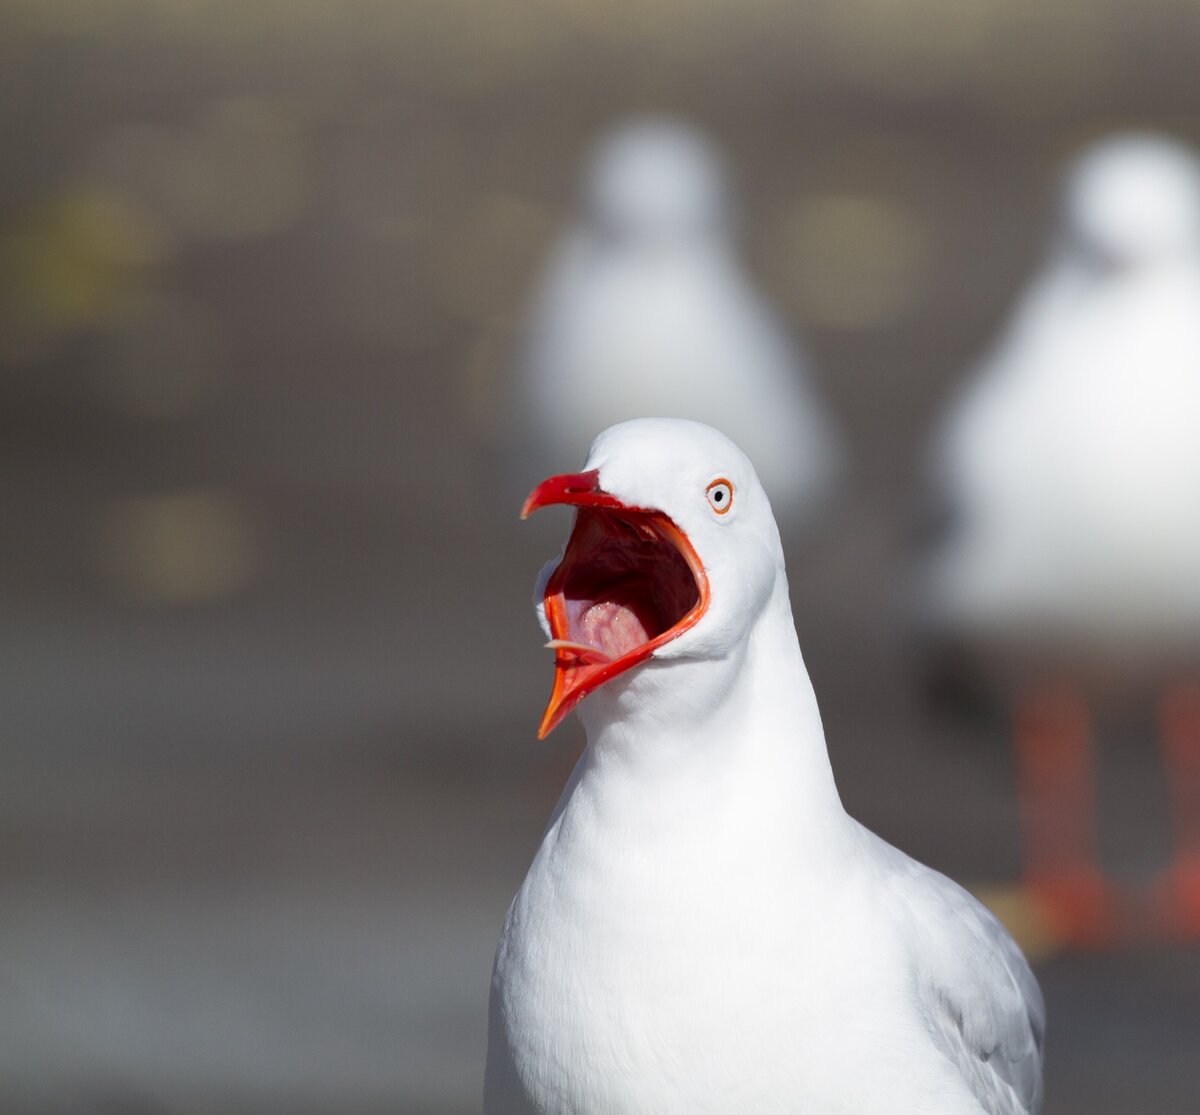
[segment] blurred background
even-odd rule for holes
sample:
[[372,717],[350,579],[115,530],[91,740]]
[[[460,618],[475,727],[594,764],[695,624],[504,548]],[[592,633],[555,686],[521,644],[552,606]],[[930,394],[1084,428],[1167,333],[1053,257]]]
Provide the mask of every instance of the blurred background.
[[[730,161],[749,272],[805,346],[849,462],[840,496],[788,553],[796,616],[847,808],[890,841],[964,882],[991,888],[1019,873],[1017,821],[1004,710],[951,719],[922,703],[901,618],[923,446],[934,422],[1043,254],[1063,161],[1114,127],[1147,126],[1200,142],[1200,7],[1193,1],[872,0],[442,3],[362,0],[1,0],[0,5],[0,498],[6,537],[0,562],[0,1107],[10,1112],[471,1112],[479,1109],[491,958],[499,927],[582,736],[574,721],[534,743],[551,667],[528,603],[534,575],[567,530],[565,514],[518,523],[508,405],[528,307],[546,257],[572,214],[581,161],[595,137],[633,110],[678,112],[714,138]],[[1193,1112],[1200,1085],[1200,953],[1153,944],[1094,954],[1056,951],[1026,934],[1049,1005],[1048,1113]],[[1164,789],[1154,750],[1130,745],[1101,758],[1101,851],[1114,872],[1144,881],[1167,859]],[[1150,729],[1135,716],[1117,734],[1135,740]]]

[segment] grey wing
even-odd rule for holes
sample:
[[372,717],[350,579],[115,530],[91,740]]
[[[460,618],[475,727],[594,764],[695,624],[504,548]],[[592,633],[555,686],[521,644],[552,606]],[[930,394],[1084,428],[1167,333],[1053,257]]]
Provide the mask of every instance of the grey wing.
[[924,1023],[937,1047],[953,1064],[988,1115],[1035,1115],[1041,1109],[1045,1010],[1040,988],[1019,948],[995,917],[961,887],[936,872],[910,861],[912,867],[904,873],[913,941],[918,942],[912,968]]

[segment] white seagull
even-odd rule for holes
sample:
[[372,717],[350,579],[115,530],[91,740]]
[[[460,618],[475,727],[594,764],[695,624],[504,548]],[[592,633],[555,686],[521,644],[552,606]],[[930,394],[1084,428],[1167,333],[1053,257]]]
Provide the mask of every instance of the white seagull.
[[[1001,339],[951,409],[935,441],[933,485],[943,525],[926,554],[918,607],[922,625],[935,641],[965,644],[1008,677],[1019,694],[1014,718],[1028,877],[1055,907],[1065,936],[1102,944],[1117,931],[1112,895],[1096,864],[1091,746],[1081,679],[1167,674],[1200,657],[1200,166],[1196,153],[1163,137],[1139,134],[1111,138],[1084,153],[1065,181],[1059,230],[1044,268],[1023,297]],[[1194,686],[1167,692],[1160,713],[1175,829],[1174,914],[1200,933],[1200,699]]]
[[891,847],[846,814],[834,784],[816,700],[797,644],[778,529],[752,464],[731,441],[707,426],[683,419],[640,419],[610,428],[595,441],[583,473],[551,477],[532,490],[522,514],[553,503],[577,508],[564,553],[539,577],[538,608],[555,652],[555,678],[542,736],[577,705],[588,740],[502,928],[492,982],[484,1108],[487,1115],[668,1113],[1010,1115],[1037,1112],[1041,1102],[1044,1010],[1039,988],[1017,946],[994,918],[958,885]]
[[514,401],[523,467],[531,480],[565,460],[579,460],[598,431],[621,420],[645,414],[664,414],[716,423],[747,447],[778,510],[799,523],[825,499],[841,466],[841,446],[799,352],[745,272],[736,249],[732,208],[722,165],[710,144],[693,129],[670,119],[651,117],[632,121],[607,136],[595,150],[586,172],[581,213],[554,254],[534,303]]

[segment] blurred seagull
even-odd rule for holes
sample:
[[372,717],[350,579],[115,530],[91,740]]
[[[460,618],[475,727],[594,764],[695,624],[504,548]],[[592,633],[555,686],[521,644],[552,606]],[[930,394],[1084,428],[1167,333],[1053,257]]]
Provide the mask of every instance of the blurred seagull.
[[554,255],[535,303],[515,401],[523,468],[536,478],[562,460],[579,459],[598,430],[623,419],[650,413],[686,417],[719,424],[747,446],[776,507],[789,523],[803,520],[825,497],[840,467],[839,442],[795,347],[745,273],[735,248],[732,208],[723,169],[712,147],[694,130],[668,118],[639,118],[607,136],[596,149],[586,172],[581,214]]
[[[941,527],[927,554],[918,603],[922,624],[934,638],[961,641],[995,658],[1034,663],[1044,681],[1025,685],[1015,719],[1028,877],[1056,909],[1065,934],[1099,943],[1113,932],[1112,897],[1095,861],[1093,768],[1087,713],[1078,679],[1100,666],[1109,674],[1186,661],[1200,651],[1200,162],[1193,152],[1165,138],[1139,134],[1110,139],[1084,154],[1066,179],[1059,231],[1044,269],[1021,300],[1005,334],[951,410],[935,445],[933,483]],[[1192,931],[1200,933],[1200,696],[1193,687],[1175,687],[1164,698],[1161,720],[1172,792],[1176,853],[1172,905],[1189,908]]]
[[1044,1010],[1038,986],[1017,946],[990,914],[956,884],[891,847],[846,815],[833,780],[818,709],[795,635],[779,533],[752,465],[731,441],[707,426],[685,420],[641,419],[615,426],[596,439],[582,473],[550,477],[532,490],[522,514],[557,503],[577,509],[569,540],[538,580],[537,609],[555,654],[555,683],[539,734],[545,735],[577,704],[589,739],[505,921],[492,977],[485,1113],[755,1113],[774,1111],[1016,1115],[1040,1109]]

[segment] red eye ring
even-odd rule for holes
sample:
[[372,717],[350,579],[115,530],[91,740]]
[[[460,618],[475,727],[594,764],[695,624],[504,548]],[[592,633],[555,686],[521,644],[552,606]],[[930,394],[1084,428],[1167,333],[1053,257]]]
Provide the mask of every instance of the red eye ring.
[[726,515],[732,506],[734,491],[732,483],[724,477],[719,477],[711,482],[706,489],[706,496],[710,505],[715,513],[719,515]]

